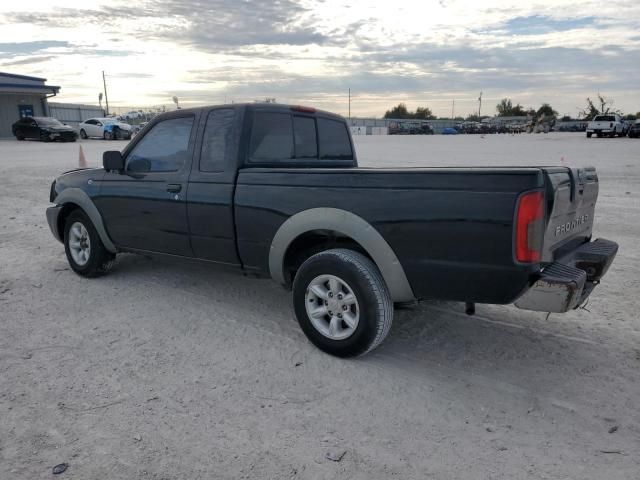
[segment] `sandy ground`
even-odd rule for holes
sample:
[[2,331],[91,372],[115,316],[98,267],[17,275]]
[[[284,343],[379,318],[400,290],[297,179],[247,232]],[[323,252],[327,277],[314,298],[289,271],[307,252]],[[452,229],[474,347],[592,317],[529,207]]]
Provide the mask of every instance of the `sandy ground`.
[[[0,140],[0,479],[52,479],[52,466],[67,461],[66,479],[385,479],[389,478],[480,479],[640,479],[640,277],[640,139],[587,139],[577,134],[507,136],[356,137],[361,165],[594,165],[599,169],[601,187],[595,234],[621,243],[618,258],[585,310],[550,317],[509,306],[478,306],[477,317],[466,317],[459,303],[428,303],[397,313],[389,338],[378,350],[361,359],[344,361],[323,354],[308,343],[295,322],[288,293],[271,281],[250,279],[198,265],[122,254],[110,276],[89,281],[70,272],[61,246],[49,233],[44,215],[52,177],[77,165],[79,143],[83,147],[90,165],[100,165],[102,150],[124,144],[90,140],[68,145]],[[343,457],[338,462],[327,459],[328,452]]]

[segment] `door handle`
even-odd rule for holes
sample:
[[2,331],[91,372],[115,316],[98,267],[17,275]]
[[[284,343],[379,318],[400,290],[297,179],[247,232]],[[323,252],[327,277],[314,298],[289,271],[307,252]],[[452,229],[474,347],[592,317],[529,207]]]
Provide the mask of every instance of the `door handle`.
[[180,184],[168,184],[167,187],[167,191],[171,193],[177,193],[181,191],[182,187],[182,185]]

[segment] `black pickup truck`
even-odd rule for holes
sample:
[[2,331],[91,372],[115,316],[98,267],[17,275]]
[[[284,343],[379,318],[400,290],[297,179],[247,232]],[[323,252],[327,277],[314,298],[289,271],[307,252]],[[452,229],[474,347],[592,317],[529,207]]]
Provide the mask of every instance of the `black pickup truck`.
[[591,236],[599,182],[594,168],[536,167],[486,168],[359,168],[348,126],[342,117],[310,108],[269,104],[242,104],[179,110],[158,116],[121,151],[104,152],[103,168],[77,170],[61,175],[52,183],[47,219],[54,236],[63,243],[70,266],[79,274],[90,278],[108,271],[118,252],[145,252],[197,259],[272,278],[293,291],[294,310],[303,331],[314,344],[326,352],[340,356],[362,355],[379,345],[390,330],[394,306],[428,298],[466,302],[470,312],[474,303],[510,304],[537,311],[566,312],[582,304],[606,272],[617,253],[617,243],[602,239],[592,241]]

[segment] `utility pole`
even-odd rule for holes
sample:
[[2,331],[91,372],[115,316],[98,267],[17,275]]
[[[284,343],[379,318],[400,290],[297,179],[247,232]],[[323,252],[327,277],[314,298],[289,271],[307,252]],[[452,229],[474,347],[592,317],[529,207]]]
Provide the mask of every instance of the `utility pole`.
[[351,98],[350,87],[348,90],[348,117],[350,120],[351,116]]
[[109,116],[109,109],[107,91],[106,84],[105,75],[104,71],[102,71],[103,80],[104,92],[106,109],[106,113],[105,115]]
[[481,114],[481,110],[482,98],[482,94],[483,92],[481,91],[478,99],[479,101],[479,105],[478,116],[480,120]]
[[452,102],[452,110],[451,119],[453,120],[455,117],[454,113],[455,109],[455,99],[453,99]]

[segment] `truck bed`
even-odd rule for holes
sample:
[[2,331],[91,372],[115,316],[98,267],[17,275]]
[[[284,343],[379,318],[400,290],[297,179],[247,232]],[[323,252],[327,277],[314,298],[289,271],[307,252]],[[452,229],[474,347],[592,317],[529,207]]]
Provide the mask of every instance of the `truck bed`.
[[[358,168],[244,168],[239,171],[235,196],[236,231],[239,254],[245,268],[266,271],[271,240],[280,226],[292,215],[309,208],[325,207],[349,210],[371,224],[390,245],[402,265],[416,297],[484,303],[512,303],[528,287],[532,275],[554,259],[555,251],[572,242],[583,242],[590,237],[594,206],[597,195],[597,177],[591,169],[572,170],[560,167],[526,168],[404,168],[400,169]],[[542,263],[518,265],[513,254],[514,220],[516,204],[521,193],[533,189],[544,189],[547,201],[545,247]],[[555,235],[557,225],[571,223],[578,213],[589,218],[560,236]],[[586,189],[577,185],[581,180],[587,184]]]

